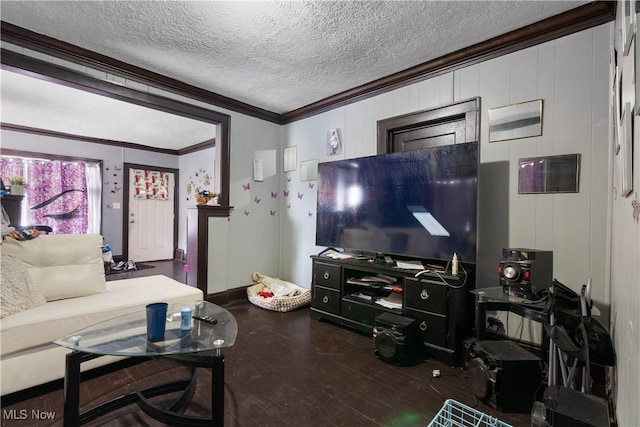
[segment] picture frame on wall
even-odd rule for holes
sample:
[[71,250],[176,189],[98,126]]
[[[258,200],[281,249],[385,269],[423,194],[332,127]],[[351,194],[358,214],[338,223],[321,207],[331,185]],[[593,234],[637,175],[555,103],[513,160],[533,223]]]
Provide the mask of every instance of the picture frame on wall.
[[635,0],[623,0],[623,13],[621,25],[622,29],[622,43],[624,55],[628,54],[630,50],[631,44],[635,37],[636,19]]
[[308,181],[313,181],[317,180],[318,163],[319,163],[318,159],[308,159],[310,160],[300,161],[300,170],[301,174],[300,179],[301,182]]
[[565,155],[558,155],[519,159],[518,168],[518,194],[543,194],[566,193],[579,193],[580,163],[581,158],[580,154],[567,154]]
[[541,99],[531,101],[513,104],[501,107],[494,108],[489,110],[489,142],[493,142],[533,137],[542,135],[543,100]]
[[621,119],[620,134],[620,149],[618,153],[619,161],[619,177],[620,195],[624,197],[628,196],[633,190],[633,132],[632,127],[633,117],[631,103],[625,103]]
[[283,153],[283,171],[288,172],[297,171],[297,146],[292,147],[288,147],[284,148]]
[[343,150],[341,137],[340,136],[340,129],[331,129],[327,131],[326,139],[327,143],[327,156],[337,156],[341,155]]

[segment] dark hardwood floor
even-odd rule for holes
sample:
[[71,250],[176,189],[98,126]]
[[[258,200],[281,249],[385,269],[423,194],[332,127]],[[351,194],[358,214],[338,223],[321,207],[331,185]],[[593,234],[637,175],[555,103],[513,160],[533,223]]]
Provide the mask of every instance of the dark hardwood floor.
[[[225,426],[241,427],[264,426],[426,426],[448,398],[452,398],[516,426],[529,426],[530,414],[503,414],[477,402],[466,382],[466,373],[462,368],[447,366],[431,359],[414,366],[398,368],[374,357],[371,337],[333,324],[311,320],[308,307],[286,313],[271,312],[252,305],[245,300],[236,300],[224,306],[238,319],[238,336],[235,345],[225,351]],[[186,368],[162,360],[151,360],[82,382],[81,401],[84,408],[109,400],[127,392],[163,382],[186,378],[188,373]],[[2,408],[2,426],[62,426],[63,391],[58,389]],[[158,426],[163,425],[147,417],[135,404],[100,417],[87,425],[96,426]],[[199,369],[196,390],[185,411],[191,415],[208,415],[211,374],[207,369]],[[169,261],[156,264],[156,268],[125,274],[168,274],[184,281],[181,263]],[[36,420],[31,411],[47,411],[55,415],[54,420]],[[10,420],[8,415],[21,412],[28,415],[28,420]],[[431,374],[436,368],[443,374],[436,379]]]

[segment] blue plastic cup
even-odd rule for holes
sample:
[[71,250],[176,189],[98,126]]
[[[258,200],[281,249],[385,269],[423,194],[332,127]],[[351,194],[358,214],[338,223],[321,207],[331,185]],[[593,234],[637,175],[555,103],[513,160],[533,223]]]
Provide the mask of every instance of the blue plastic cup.
[[166,320],[168,305],[169,304],[160,302],[158,303],[153,303],[146,305],[147,331],[147,336],[149,341],[160,341],[164,339],[166,324]]

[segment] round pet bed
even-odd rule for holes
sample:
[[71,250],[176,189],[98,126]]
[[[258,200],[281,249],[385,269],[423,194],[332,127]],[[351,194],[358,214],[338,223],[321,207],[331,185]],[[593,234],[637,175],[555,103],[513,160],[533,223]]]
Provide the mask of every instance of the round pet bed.
[[256,283],[247,288],[248,301],[257,306],[268,310],[282,312],[291,311],[311,303],[311,290],[303,288],[295,284],[263,275],[259,273],[252,273],[252,280]]

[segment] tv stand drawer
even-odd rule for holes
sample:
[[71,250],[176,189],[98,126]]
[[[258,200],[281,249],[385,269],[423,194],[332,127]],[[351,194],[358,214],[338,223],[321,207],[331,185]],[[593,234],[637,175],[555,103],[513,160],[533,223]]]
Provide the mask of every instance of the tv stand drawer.
[[442,347],[447,347],[447,337],[448,333],[447,328],[447,317],[436,315],[409,309],[405,309],[403,314],[407,317],[412,318],[417,320],[419,330],[424,342],[436,345]]
[[341,290],[341,265],[330,264],[316,261],[313,264],[313,285],[320,286]]
[[437,314],[447,315],[447,287],[443,284],[430,282],[423,280],[418,280],[407,278],[405,288],[405,303],[406,307]]
[[339,291],[317,286],[314,286],[313,293],[312,306],[317,309],[333,314],[340,315],[340,307],[341,299]]

